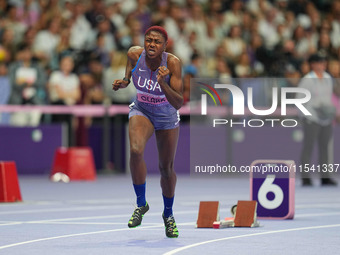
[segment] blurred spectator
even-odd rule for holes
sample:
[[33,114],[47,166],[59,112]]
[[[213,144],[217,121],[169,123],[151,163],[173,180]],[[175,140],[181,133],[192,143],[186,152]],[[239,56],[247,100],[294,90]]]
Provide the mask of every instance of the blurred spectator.
[[21,105],[22,104],[45,104],[45,93],[46,73],[37,63],[32,61],[32,53],[31,49],[27,45],[23,45],[18,52],[17,60],[10,65],[9,70],[9,74],[12,87],[12,92],[10,102],[13,104]]
[[13,5],[9,5],[7,6],[6,15],[3,22],[4,24],[4,28],[13,31],[14,35],[14,39],[13,40],[14,44],[19,44],[22,39],[24,33],[26,28],[26,26],[19,21],[17,17],[17,7]]
[[72,73],[74,66],[74,62],[71,56],[66,56],[61,59],[60,66],[60,70],[52,72],[50,78],[48,82],[48,93],[51,104],[58,105],[74,105],[80,98],[80,88],[79,79],[77,75]]
[[244,78],[251,77],[252,75],[252,70],[250,64],[250,60],[248,54],[245,52],[240,55],[240,59],[236,65],[235,67],[235,71],[236,77],[240,78]]
[[189,39],[187,35],[185,30],[185,26],[186,22],[184,18],[182,18],[178,20],[178,32],[175,37],[170,37],[176,42],[174,45],[174,54],[180,58],[184,66],[190,63],[190,59],[192,55],[194,50],[190,44]]
[[81,89],[81,96],[79,102],[81,104],[103,104],[103,103],[105,96],[103,88],[101,84],[96,82],[94,75],[90,73],[84,73],[79,76],[80,83]]
[[192,95],[190,93],[191,88],[190,79],[199,77],[200,72],[201,74],[200,69],[202,65],[202,58],[199,54],[195,53],[194,53],[191,58],[191,63],[188,65],[184,67],[183,87],[183,94],[184,102],[186,103],[194,99],[189,97]]
[[24,24],[26,28],[35,25],[39,19],[39,15],[40,15],[36,1],[32,0],[24,0],[24,2],[22,5],[17,7],[17,16],[19,21],[23,24]]
[[209,58],[209,57],[214,55],[215,51],[215,50],[220,43],[220,41],[214,32],[217,24],[213,21],[207,21],[207,37],[206,39],[210,42],[206,44],[204,44],[204,52],[205,58]]
[[227,32],[229,28],[229,25],[224,23],[224,13],[222,9],[222,2],[218,0],[213,0],[208,2],[209,5],[206,17],[207,22],[211,22],[214,24],[213,29],[213,31],[207,31],[213,33],[214,37],[218,38],[218,40],[222,40]]
[[184,31],[185,30],[185,26],[186,20],[185,20],[183,8],[181,8],[178,4],[172,3],[169,7],[169,12],[167,17],[163,20],[164,24],[164,28],[165,27],[169,37],[176,41],[180,35],[180,33]]
[[[92,74],[88,73],[84,73],[79,76],[81,92],[80,101],[79,99],[78,104],[83,105],[102,104],[104,100],[104,92],[102,86],[99,84],[97,84]],[[88,146],[88,133],[87,128],[92,125],[93,118],[89,116],[79,117],[75,123],[76,137],[76,146]]]
[[[221,83],[227,84],[231,83],[232,75],[231,77],[231,72],[229,66],[228,66],[226,61],[225,61],[221,58],[220,57],[217,61],[217,66],[216,66],[218,81]],[[222,102],[226,102],[228,101],[224,101]]]
[[37,23],[38,28],[39,30],[43,30],[46,29],[46,25],[50,23],[48,22],[56,18],[61,18],[62,11],[59,5],[60,0],[38,0],[39,4],[39,9],[40,17],[38,22]]
[[151,25],[151,12],[149,6],[148,7],[149,0],[136,0],[137,4],[136,9],[128,15],[130,16],[130,15],[139,22],[142,26],[141,30],[143,34]]
[[[285,66],[284,71],[284,78],[278,80],[278,86],[283,87],[297,87],[299,84],[301,78],[301,74],[293,65],[289,64]],[[293,98],[296,96],[292,93],[289,93],[285,96],[288,98]]]
[[[0,105],[4,105],[8,104],[11,92],[11,90],[10,81],[7,73],[8,71],[6,65],[2,62],[0,60]],[[0,125],[9,124],[9,117],[10,117],[9,113],[8,113],[2,112],[4,113],[0,113]]]
[[338,0],[334,1],[333,0],[332,9],[331,7],[332,16],[333,20],[332,18],[331,28],[332,26],[331,33],[331,38],[333,46],[337,48],[340,47],[340,36],[339,38],[340,30],[340,1]]
[[139,21],[131,17],[127,20],[127,24],[129,29],[129,33],[123,40],[122,44],[123,44],[125,48],[128,47],[128,48],[132,46],[139,46],[144,44],[144,37],[142,31],[142,26],[139,22]]
[[[96,42],[101,44],[100,47],[107,52],[110,52],[119,48],[118,44],[116,40],[115,34],[114,34],[116,29],[113,26],[110,20],[106,18],[103,18],[103,19],[97,22],[96,33],[97,40],[99,36],[101,37],[99,41]],[[98,43],[97,46],[99,46]]]
[[[304,76],[299,85],[299,87],[304,88],[309,90],[313,99],[305,103],[305,108],[312,114],[309,116],[302,116],[303,120],[303,131],[304,133],[303,146],[301,154],[301,164],[304,166],[311,163],[311,157],[315,142],[318,144],[319,158],[319,164],[321,165],[329,163],[329,143],[332,137],[332,125],[335,115],[335,108],[332,104],[333,82],[330,75],[326,72],[326,60],[325,56],[318,53],[319,54],[314,54],[308,59],[311,67],[311,72]],[[338,184],[334,180],[330,178],[329,172],[321,172],[321,185],[334,186]],[[302,186],[311,186],[312,182],[308,172],[302,172]]]
[[[215,50],[215,54],[206,59],[205,68],[205,76],[209,77],[213,77],[215,78],[219,76],[219,71],[218,68],[220,59],[222,62],[226,62],[225,54],[224,51],[224,47],[221,45],[219,45]],[[228,69],[230,72],[229,66]],[[227,63],[226,64],[228,67]]]
[[237,25],[236,25],[232,27],[231,28],[229,32],[229,36],[225,38],[223,42],[223,46],[225,51],[226,57],[230,62],[235,63],[243,52],[245,52],[246,48],[246,45],[244,41],[241,37],[241,27]]
[[97,27],[98,23],[105,19],[105,5],[104,0],[91,0],[91,7],[85,14],[86,19],[89,21],[92,27],[93,28]]
[[328,71],[332,77],[333,79],[334,87],[333,91],[332,100],[333,103],[336,108],[336,121],[339,125],[340,121],[340,64],[339,60],[333,59],[328,62]]
[[296,17],[298,14],[305,13],[305,7],[308,1],[309,0],[297,0],[293,1],[289,1],[288,8],[291,11],[295,14]]
[[93,43],[95,36],[90,23],[86,18],[84,14],[85,12],[85,7],[83,2],[81,1],[77,1],[74,6],[72,16],[69,21],[70,21],[69,27],[70,25],[71,29],[70,40],[70,45],[73,49],[78,50],[87,50],[93,47]]
[[329,73],[333,79],[333,83],[334,87],[333,89],[334,91],[332,101],[335,106],[337,110],[337,119],[336,119],[339,124],[340,120],[340,61],[336,59],[332,59],[328,61],[328,71]]
[[299,70],[301,74],[301,76],[305,76],[306,75],[310,72],[310,68],[309,64],[307,60],[306,60],[302,62],[299,67]]
[[65,0],[64,4],[64,8],[62,10],[61,17],[66,20],[70,19],[72,16],[74,12],[74,0]]
[[246,4],[246,8],[254,15],[258,18],[262,18],[265,12],[271,8],[272,8],[272,4],[267,0],[248,0]]
[[277,26],[278,24],[276,20],[276,16],[277,12],[275,8],[271,8],[265,12],[265,17],[259,20],[258,28],[259,30],[260,35],[264,38],[266,38],[265,43],[266,48],[269,49],[273,49],[279,42],[279,36],[277,30]]
[[[48,93],[51,105],[74,105],[80,100],[81,94],[80,84],[79,80],[78,75],[72,73],[74,66],[74,61],[71,56],[66,56],[61,59],[60,64],[60,70],[53,71],[48,82]],[[60,114],[58,115],[52,115],[52,123],[66,123],[67,125],[69,141],[68,145],[71,146],[75,144],[73,133],[74,127],[74,120],[70,114]]]
[[103,88],[103,84],[104,68],[103,64],[100,62],[100,58],[99,57],[94,55],[95,56],[91,56],[91,59],[90,59],[88,64],[87,73],[90,73],[93,77],[97,86],[99,86]]
[[335,59],[332,59],[328,61],[328,67],[327,69],[329,74],[334,78],[340,78],[340,64],[339,60]]
[[254,19],[250,13],[248,12],[244,12],[242,16],[241,29],[241,35],[242,39],[246,42],[250,42],[251,36],[252,38],[253,30],[253,23]]
[[241,25],[243,17],[242,18],[243,14],[242,10],[243,6],[243,2],[240,0],[232,0],[231,7],[231,9],[230,10],[225,12],[224,19],[225,24],[229,26],[232,26]]
[[207,39],[208,35],[207,30],[207,25],[205,21],[205,15],[203,11],[202,6],[198,3],[194,3],[191,10],[191,15],[190,19],[187,20],[185,29],[187,34],[191,34],[190,33],[195,35],[195,38],[193,42],[192,42],[195,48],[198,52],[198,53],[204,57],[206,56],[205,53],[205,43]]
[[[297,76],[299,71],[303,76],[309,72],[308,57],[316,51],[321,51],[333,58],[340,58],[340,0],[336,0],[323,5],[320,1],[302,0],[291,1],[287,0],[231,0],[227,1],[213,0],[178,0],[174,1],[160,0],[90,0],[86,1],[74,0],[24,0],[10,1],[0,0],[0,60],[5,58],[6,64],[13,63],[20,55],[17,50],[24,45],[31,47],[38,62],[48,72],[58,69],[60,60],[65,56],[72,56],[75,64],[74,71],[78,74],[89,71],[96,81],[103,85],[103,73],[116,73],[120,64],[116,55],[117,64],[112,58],[118,51],[125,51],[133,45],[143,45],[144,30],[152,23],[166,27],[169,37],[168,51],[173,51],[180,59],[188,72],[183,72],[183,76],[186,80],[191,76],[216,78],[222,71],[225,64],[233,76],[252,76],[260,75],[285,77],[290,78]],[[200,55],[199,67],[191,64],[191,55]]]
[[156,1],[156,9],[152,14],[152,24],[159,24],[163,22],[168,16],[169,9],[170,5],[170,2],[165,0],[160,0]]
[[70,29],[69,27],[67,28],[63,28],[60,34],[60,39],[58,44],[53,52],[52,56],[49,63],[52,71],[59,69],[61,59],[66,56],[71,56],[75,58],[76,56],[76,52],[71,48],[70,43]]
[[9,5],[8,1],[6,0],[0,0],[0,17],[5,17],[8,11]]
[[11,63],[10,62],[15,60],[16,55],[17,51],[17,46],[14,42],[14,33],[12,30],[8,29],[4,29],[2,33],[0,44],[0,50],[1,54],[0,59],[1,63],[3,61],[7,63]]
[[35,39],[37,34],[37,31],[35,27],[28,27],[24,34],[23,40],[22,41],[19,45],[19,46],[24,45],[26,45],[32,49],[34,44]]
[[125,22],[125,18],[121,12],[121,2],[119,1],[114,0],[110,0],[108,4],[107,8],[105,8],[105,14],[108,19],[110,19],[111,22],[116,29],[116,37],[122,47],[127,50],[129,48],[129,44],[127,47],[122,41],[122,37],[123,38],[128,35],[129,31],[129,30]]
[[263,41],[261,36],[258,34],[254,33],[251,37],[249,43],[248,43],[246,51],[249,57],[250,62],[250,66],[259,74],[264,74],[265,70],[264,65],[266,64],[267,56],[267,51],[263,45]]
[[92,51],[91,56],[97,58],[99,61],[103,66],[105,68],[109,67],[111,64],[111,55],[113,54],[113,50],[108,50],[105,46],[105,34],[101,33],[100,33],[97,35],[96,46]]
[[53,18],[53,19],[49,21],[48,25],[46,30],[42,30],[38,32],[35,38],[33,46],[33,50],[35,57],[36,57],[46,65],[50,60],[60,40],[60,36],[59,34],[61,25],[60,20],[59,18]]
[[108,96],[112,104],[128,104],[132,102],[135,95],[136,95],[136,90],[132,83],[126,88],[122,90],[119,90],[114,93],[112,93],[112,81],[118,77],[123,77],[125,74],[126,65],[127,61],[127,57],[126,54],[119,52],[115,52],[113,56],[112,66],[111,67],[106,69],[104,73],[104,87],[106,95]]
[[333,56],[335,52],[335,51],[331,43],[330,37],[328,33],[326,32],[322,32],[320,35],[318,44],[317,48],[319,52],[321,52],[326,56],[329,58]]
[[[36,63],[32,61],[32,52],[30,48],[26,45],[22,45],[18,52],[17,56],[17,60],[10,65],[9,70],[9,75],[12,88],[12,91],[10,99],[11,104],[21,105],[32,104],[34,105],[46,103],[45,99],[46,95],[46,90],[45,86],[46,80],[46,74],[44,70]],[[37,126],[40,122],[41,114],[37,111],[30,112],[16,112],[12,114],[11,120],[11,124],[16,125],[23,126],[28,125]]]

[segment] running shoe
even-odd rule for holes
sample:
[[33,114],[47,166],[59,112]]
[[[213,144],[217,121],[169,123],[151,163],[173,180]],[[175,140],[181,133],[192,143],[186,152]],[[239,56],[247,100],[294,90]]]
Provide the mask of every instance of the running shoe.
[[134,228],[141,225],[142,220],[145,213],[149,210],[149,206],[147,202],[145,206],[137,207],[134,211],[128,223],[128,227],[130,228]]
[[166,236],[170,238],[177,238],[179,234],[178,231],[173,214],[166,218],[163,213],[163,215],[162,216],[164,221],[165,229]]

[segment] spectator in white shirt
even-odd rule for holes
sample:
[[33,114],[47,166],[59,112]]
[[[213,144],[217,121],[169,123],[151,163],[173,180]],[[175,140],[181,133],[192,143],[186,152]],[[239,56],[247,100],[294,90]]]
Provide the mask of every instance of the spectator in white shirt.
[[[60,64],[60,70],[52,72],[48,84],[48,88],[50,103],[53,105],[75,105],[79,101],[81,96],[80,83],[78,76],[72,72],[74,66],[74,62],[71,56],[66,56],[61,59]],[[68,144],[70,146],[74,145],[74,137],[73,133],[74,125],[74,120],[72,115],[68,114],[62,114],[58,115],[52,115],[52,119],[51,119],[53,123],[66,123],[68,128],[68,135],[69,139]]]
[[84,14],[85,12],[84,3],[80,1],[75,4],[73,11],[73,17],[70,19],[72,20],[71,25],[70,46],[74,49],[77,50],[87,50],[94,46],[93,45],[95,38],[94,32],[89,21],[86,18]]
[[51,20],[50,21],[48,25],[47,30],[43,30],[37,33],[36,37],[33,44],[33,50],[34,54],[38,59],[43,61],[46,64],[50,59],[58,44],[60,40],[60,36],[59,33],[61,24],[59,18],[55,18]]
[[[311,99],[306,103],[304,105],[311,115],[303,116],[303,127],[304,135],[303,146],[301,156],[301,163],[303,168],[308,167],[311,162],[311,156],[315,142],[318,142],[319,162],[319,167],[326,170],[321,172],[321,186],[336,186],[337,182],[330,178],[328,170],[326,171],[329,164],[329,143],[332,137],[332,123],[335,117],[335,108],[332,104],[333,84],[332,78],[329,73],[325,72],[326,68],[326,58],[320,54],[314,54],[310,56],[309,61],[311,68],[311,72],[304,76],[299,85],[299,87],[306,89],[311,92]],[[312,182],[308,173],[304,171],[302,173],[302,186],[312,186]]]
[[60,70],[52,72],[49,80],[48,85],[49,97],[51,104],[64,105],[74,105],[79,100],[80,96],[80,90],[79,79],[77,75],[72,72],[74,65],[74,61],[70,56],[66,56],[61,59],[60,66]]

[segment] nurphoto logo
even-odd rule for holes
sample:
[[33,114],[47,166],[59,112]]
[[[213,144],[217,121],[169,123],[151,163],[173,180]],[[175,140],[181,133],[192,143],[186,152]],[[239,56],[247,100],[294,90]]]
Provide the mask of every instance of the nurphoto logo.
[[[214,87],[200,82],[198,83],[208,88],[200,88],[200,90],[206,93],[201,94],[201,115],[207,115],[207,94],[211,97],[216,107],[218,104],[215,99],[214,95],[216,96],[221,106],[223,106],[221,98],[215,89],[227,89],[232,96],[232,112],[233,116],[245,116],[245,106],[247,106],[250,113],[256,116],[268,116],[274,113],[279,107],[281,116],[287,116],[287,106],[295,106],[304,116],[310,116],[311,114],[304,105],[306,103],[311,99],[311,95],[310,91],[304,88],[294,87],[284,87],[279,89],[276,87],[271,87],[272,102],[269,109],[256,109],[253,100],[253,87],[247,87],[247,101],[246,103],[244,92],[238,87],[231,84],[214,84]],[[219,125],[230,125],[231,127],[237,125],[253,127],[262,127],[265,123],[269,123],[273,128],[278,122],[284,127],[294,127],[298,125],[298,120],[292,119],[254,118],[248,118],[241,121],[235,121],[231,119],[225,119],[213,118],[213,127],[217,127]],[[294,94],[296,97],[288,97],[289,94]],[[213,92],[211,93],[208,89],[209,89]]]

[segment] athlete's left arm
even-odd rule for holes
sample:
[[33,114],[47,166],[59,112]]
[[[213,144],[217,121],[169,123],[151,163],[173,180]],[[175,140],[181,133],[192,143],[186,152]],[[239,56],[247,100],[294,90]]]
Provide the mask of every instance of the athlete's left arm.
[[[168,69],[164,66],[160,66],[158,69],[157,80],[160,85],[162,90],[166,97],[169,103],[176,109],[180,109],[183,104],[183,92],[182,73],[181,63],[179,59],[170,53],[168,56]],[[165,77],[170,74],[170,84],[165,83]]]

